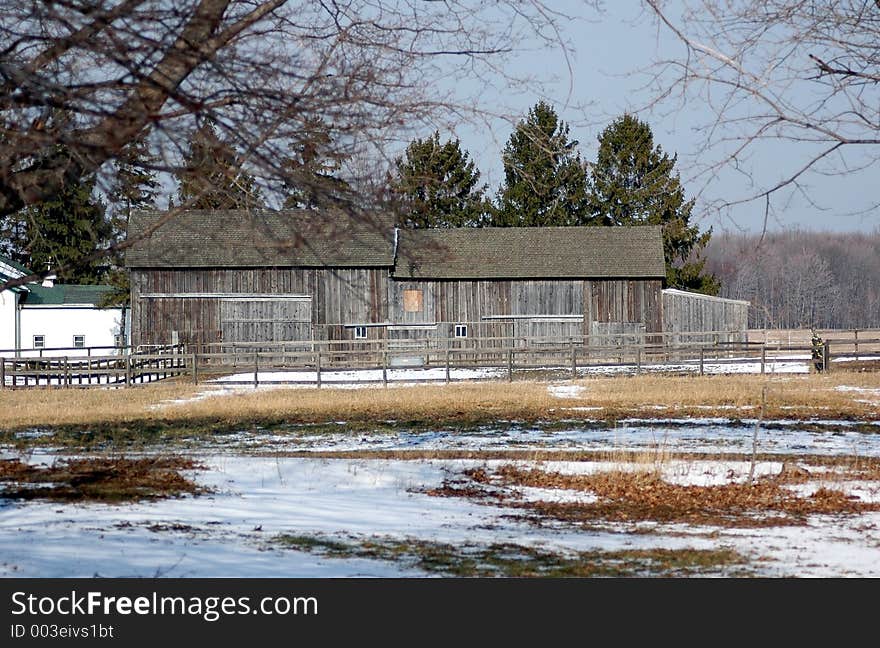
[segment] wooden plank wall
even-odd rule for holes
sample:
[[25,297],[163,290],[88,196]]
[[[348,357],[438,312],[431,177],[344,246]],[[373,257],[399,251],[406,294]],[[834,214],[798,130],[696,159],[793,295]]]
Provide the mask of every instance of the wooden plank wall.
[[[160,270],[133,269],[131,273],[132,307],[132,341],[134,345],[170,343],[173,331],[178,331],[178,341],[182,343],[253,341],[222,339],[221,302],[215,298],[140,298],[142,294],[231,293],[307,295],[312,296],[311,326],[323,329],[326,324],[377,323],[386,321],[388,271],[384,269],[365,269],[268,268],[264,269],[216,269]],[[331,339],[347,339],[352,333],[340,326],[332,329]],[[369,334],[374,337],[378,332],[371,328]],[[243,327],[242,331],[253,331],[253,327]]]
[[[743,342],[747,340],[748,313],[748,303],[739,301],[696,294],[689,294],[678,291],[662,291],[664,328],[669,333],[712,331],[737,331],[736,335],[728,336],[732,339],[718,340],[725,342]],[[703,339],[699,336],[687,336],[687,342],[715,342],[714,336],[710,335]],[[673,343],[679,341],[674,336]]]
[[[140,298],[141,294],[224,293],[311,295],[311,325],[316,339],[353,340],[352,325],[379,324],[440,324],[434,336],[449,337],[455,322],[480,322],[479,329],[468,334],[483,337],[499,337],[508,335],[569,337],[590,334],[590,322],[643,322],[648,332],[662,331],[661,280],[435,280],[399,281],[389,277],[388,269],[347,269],[272,268],[254,269],[131,270],[133,345],[171,343],[173,331],[178,331],[178,343],[253,341],[224,339],[219,300],[195,298]],[[512,326],[510,321],[483,320],[493,316],[556,316],[581,316],[583,321],[527,322]],[[224,337],[243,335],[254,336],[255,326],[241,326],[234,330],[228,327]],[[387,334],[384,326],[367,326],[367,340],[383,339]],[[410,306],[421,304],[417,311],[404,308],[405,290],[420,290],[422,299],[409,299]],[[278,337],[285,327],[262,327],[260,335]],[[404,339],[407,331],[396,331],[395,338]],[[424,337],[424,331],[413,330],[413,337]]]
[[591,322],[610,323],[614,322],[625,323],[643,323],[647,333],[663,332],[663,320],[661,295],[662,281],[658,279],[642,280],[593,280],[584,282],[584,299],[587,305],[584,321],[584,335],[590,335]]

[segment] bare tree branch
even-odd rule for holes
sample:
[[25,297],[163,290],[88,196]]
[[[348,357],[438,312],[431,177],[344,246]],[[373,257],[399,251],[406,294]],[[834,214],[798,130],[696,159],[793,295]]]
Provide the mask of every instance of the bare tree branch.
[[852,172],[845,160],[867,156],[871,165],[880,161],[880,47],[880,4],[867,0],[851,0],[807,2],[796,0],[688,0],[676,6],[662,0],[643,0],[664,30],[682,47],[681,55],[656,61],[651,76],[653,95],[648,107],[657,107],[673,98],[699,101],[711,111],[711,120],[696,127],[705,135],[694,175],[709,181],[725,169],[742,170],[741,161],[767,141],[786,142],[803,148],[803,158],[794,162],[791,170],[779,169],[779,178],[749,178],[758,188],[744,196],[722,200],[721,206],[728,207],[758,200],[765,202],[765,226],[770,197],[787,188],[803,189],[799,180],[810,173],[843,174]]

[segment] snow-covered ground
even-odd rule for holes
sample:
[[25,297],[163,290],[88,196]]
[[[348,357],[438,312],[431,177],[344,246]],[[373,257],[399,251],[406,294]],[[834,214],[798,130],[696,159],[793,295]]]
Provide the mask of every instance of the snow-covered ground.
[[[418,383],[445,384],[447,371],[442,367],[422,368],[387,368],[384,379],[382,369],[327,370],[321,371],[321,381],[323,385],[341,388],[356,388],[387,381],[389,385],[406,385]],[[639,370],[646,373],[667,372],[699,372],[699,361],[691,361],[673,364],[646,364],[638,368],[632,364],[618,364],[596,365],[577,368],[577,376],[632,374]],[[314,387],[317,383],[317,373],[313,371],[257,371],[257,384],[283,384]],[[705,374],[718,374],[761,373],[761,362],[752,358],[732,358],[721,361],[705,360],[703,368]],[[450,381],[495,380],[507,378],[507,367],[450,368],[449,377]],[[792,356],[768,360],[764,368],[765,373],[810,373],[809,356]],[[254,385],[254,371],[246,371],[213,379],[211,383],[229,385],[243,384]],[[521,376],[523,372],[571,371],[568,366],[549,366],[534,368],[515,368],[515,376]]]
[[[501,460],[416,460],[354,459],[283,456],[285,450],[423,449],[513,449],[610,450],[639,449],[750,452],[752,428],[734,428],[712,419],[671,426],[661,420],[624,423],[616,428],[549,431],[529,428],[427,433],[351,434],[343,426],[334,434],[242,434],[224,441],[224,446],[202,450],[195,456],[209,468],[191,475],[213,494],[122,506],[0,500],[0,576],[43,577],[263,577],[424,576],[409,564],[350,558],[333,558],[279,547],[271,538],[283,533],[355,542],[373,537],[432,541],[455,545],[509,543],[552,551],[681,548],[708,549],[731,548],[753,559],[751,567],[766,576],[880,576],[880,512],[847,517],[813,516],[805,526],[733,529],[670,524],[614,525],[588,531],[562,524],[535,526],[517,517],[518,511],[483,499],[480,503],[459,497],[434,497],[424,493],[469,467],[495,468]],[[880,435],[855,432],[816,433],[803,430],[795,423],[759,434],[759,452],[880,456]],[[743,480],[750,470],[747,460],[669,459],[663,463],[664,478],[675,483],[708,485]],[[523,500],[591,502],[591,493],[521,487]],[[543,470],[570,473],[592,472],[616,463],[553,461],[539,464]],[[880,483],[843,484],[864,501],[880,501]],[[757,463],[756,475],[779,473],[781,460]],[[26,458],[32,462],[51,462],[55,456],[36,451]],[[17,456],[11,449],[2,455]]]

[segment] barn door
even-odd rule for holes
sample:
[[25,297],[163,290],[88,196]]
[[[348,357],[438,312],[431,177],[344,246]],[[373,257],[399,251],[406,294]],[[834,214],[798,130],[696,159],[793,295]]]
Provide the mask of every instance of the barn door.
[[256,299],[223,299],[220,305],[220,314],[222,337],[223,342],[263,342],[308,341],[312,340],[311,317],[311,297],[283,299],[260,298]]

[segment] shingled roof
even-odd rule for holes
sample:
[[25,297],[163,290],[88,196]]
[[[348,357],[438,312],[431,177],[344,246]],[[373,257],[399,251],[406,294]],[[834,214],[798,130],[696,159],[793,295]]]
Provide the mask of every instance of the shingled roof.
[[134,212],[129,219],[128,236],[134,239],[150,233],[126,251],[127,267],[158,268],[239,267],[364,267],[391,266],[393,262],[393,228],[389,219],[366,215],[355,218],[339,211],[284,210],[280,211],[240,211],[232,210],[202,211],[192,210],[171,215],[161,211]]
[[642,226],[638,227],[573,227],[467,228],[447,230],[404,230],[400,232],[396,265],[393,276],[399,279],[517,279],[540,278],[662,278],[666,275],[660,226]]
[[27,284],[27,293],[22,300],[25,306],[54,305],[85,305],[94,306],[99,304],[104,296],[116,290],[112,285],[94,285],[56,284],[50,287],[39,284]]

